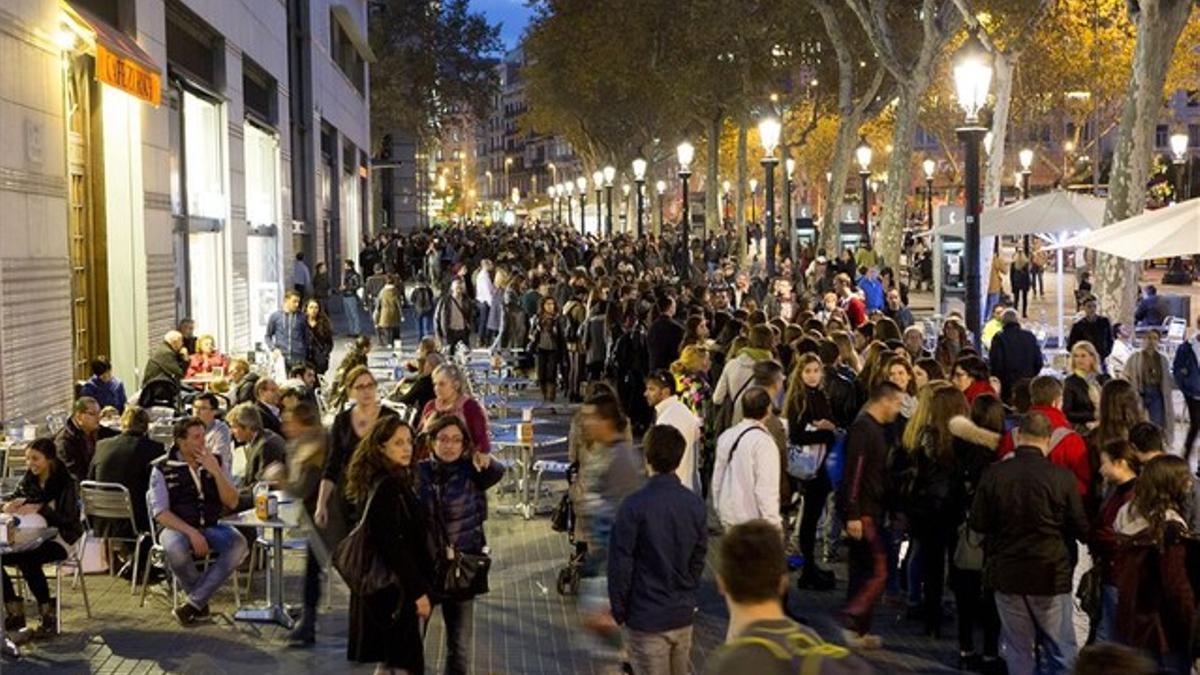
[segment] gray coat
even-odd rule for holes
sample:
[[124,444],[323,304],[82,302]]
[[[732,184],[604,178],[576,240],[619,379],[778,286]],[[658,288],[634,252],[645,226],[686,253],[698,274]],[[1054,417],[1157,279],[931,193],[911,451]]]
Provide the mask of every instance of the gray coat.
[[[1174,439],[1174,413],[1172,401],[1172,393],[1176,388],[1171,368],[1172,364],[1164,354],[1154,352],[1158,359],[1162,375],[1160,386],[1165,408],[1164,438]],[[1142,372],[1142,360],[1150,356],[1143,350],[1138,350],[1129,356],[1122,372],[1122,378],[1128,381],[1139,394],[1146,387],[1141,378]]]

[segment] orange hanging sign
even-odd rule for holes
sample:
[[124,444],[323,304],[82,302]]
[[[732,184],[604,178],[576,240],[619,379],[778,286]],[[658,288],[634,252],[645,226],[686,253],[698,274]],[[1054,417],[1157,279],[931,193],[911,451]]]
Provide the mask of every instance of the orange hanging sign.
[[149,69],[137,62],[110,50],[103,43],[96,41],[96,75],[97,79],[158,107],[161,102],[161,78],[159,73]]

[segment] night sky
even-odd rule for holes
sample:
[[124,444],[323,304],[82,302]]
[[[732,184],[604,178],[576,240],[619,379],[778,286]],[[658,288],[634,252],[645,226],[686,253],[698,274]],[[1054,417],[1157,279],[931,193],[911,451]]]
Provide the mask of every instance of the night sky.
[[491,23],[501,23],[501,38],[505,49],[511,49],[517,46],[523,31],[532,15],[532,11],[526,5],[525,0],[469,0],[472,10],[483,13]]

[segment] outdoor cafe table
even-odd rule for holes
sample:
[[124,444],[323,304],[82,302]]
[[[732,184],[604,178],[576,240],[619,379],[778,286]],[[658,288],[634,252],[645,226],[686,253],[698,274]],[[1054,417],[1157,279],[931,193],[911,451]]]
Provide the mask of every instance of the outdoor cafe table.
[[[16,529],[13,542],[5,544],[0,544],[0,556],[20,553],[38,548],[44,542],[54,539],[58,533],[57,529],[52,527],[45,528]],[[5,616],[3,591],[0,587],[0,653],[7,656],[19,657],[20,653],[16,644],[7,635],[4,630]]]
[[268,574],[268,603],[264,606],[247,606],[238,609],[234,616],[236,620],[251,622],[276,623],[290,629],[294,623],[284,603],[283,592],[283,535],[285,529],[298,527],[300,514],[301,503],[279,492],[271,492],[279,499],[278,512],[276,518],[265,520],[259,519],[254,508],[248,509],[220,520],[221,524],[237,527],[255,527],[271,531],[271,544],[273,555],[272,569]]
[[551,436],[534,434],[532,441],[520,441],[516,427],[493,429],[491,444],[498,455],[516,451],[518,456],[512,462],[518,470],[517,479],[518,502],[510,506],[501,506],[500,509],[511,509],[528,520],[532,518],[536,505],[537,495],[530,495],[531,474],[535,453],[549,447],[566,443],[568,439],[564,436]]

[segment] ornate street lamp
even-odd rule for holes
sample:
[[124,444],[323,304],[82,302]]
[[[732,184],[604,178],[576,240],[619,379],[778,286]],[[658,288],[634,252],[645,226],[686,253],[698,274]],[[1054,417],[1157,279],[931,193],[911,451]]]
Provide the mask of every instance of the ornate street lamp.
[[784,162],[784,182],[785,186],[784,193],[788,207],[785,214],[788,221],[785,225],[789,244],[789,255],[793,265],[797,265],[798,245],[796,233],[794,209],[792,191],[796,163],[794,158],[788,157]]
[[604,237],[603,216],[603,206],[602,195],[604,179],[604,172],[598,169],[592,173],[592,186],[595,192],[595,200],[597,215],[597,237]]
[[645,175],[647,167],[647,163],[645,159],[639,157],[633,160],[632,167],[634,174],[634,179],[637,187],[636,206],[637,217],[636,218],[637,236],[640,240],[644,236],[643,215],[644,208],[643,195],[643,190],[645,182]]
[[926,184],[926,206],[927,226],[928,230],[933,228],[932,195],[932,187],[937,165],[936,161],[931,158],[928,158],[923,161],[922,166],[924,172]]
[[757,198],[756,199],[758,183],[757,179],[753,178],[748,180],[748,184],[751,200],[751,224],[757,224],[757,214],[756,210]]
[[856,159],[859,166],[859,174],[861,182],[862,208],[862,234],[869,242],[870,236],[870,201],[869,192],[870,166],[873,154],[873,150],[864,137],[860,137],[860,142],[855,151]]
[[765,197],[764,208],[766,243],[766,260],[767,274],[769,279],[774,277],[776,272],[775,235],[774,172],[779,160],[775,155],[781,131],[781,126],[778,118],[768,117],[760,121],[758,127],[760,140],[763,147],[764,155],[761,162],[764,171],[765,183]]
[[616,173],[615,167],[609,165],[603,168],[604,185],[606,200],[606,207],[607,211],[605,223],[607,232],[607,236],[611,237],[613,233],[613,203],[612,199],[613,189],[613,183]]
[[979,112],[986,102],[992,75],[990,57],[973,32],[956,55],[953,70],[957,99],[965,114],[965,124],[956,131],[964,146],[966,201],[965,223],[966,273],[966,322],[976,350],[980,350],[981,309],[980,304],[981,277],[980,260],[980,144],[987,130],[979,124]]
[[[1021,168],[1018,173],[1020,178],[1022,200],[1029,198],[1030,192],[1030,180],[1032,172],[1032,165],[1034,158],[1034,151],[1029,148],[1024,148],[1018,152],[1018,157]],[[1031,240],[1030,235],[1023,236],[1023,250],[1027,259],[1031,254]]]
[[1187,163],[1188,135],[1183,133],[1177,133],[1170,136],[1169,142],[1172,153],[1172,161],[1176,168],[1177,176],[1179,201],[1189,199],[1190,187],[1185,180],[1185,167]]
[[586,236],[586,206],[587,184],[587,179],[583,176],[578,176],[575,183],[580,195],[580,231],[582,235]]
[[557,225],[559,222],[560,208],[561,204],[558,197],[559,191],[559,185],[555,184],[549,187],[547,192],[551,202],[551,223]]
[[560,185],[560,191],[566,195],[565,210],[567,215],[566,220],[568,227],[573,227],[573,204],[572,200],[573,188],[573,184],[569,180]]
[[658,232],[661,236],[661,230],[664,220],[663,212],[664,208],[664,196],[666,188],[666,182],[663,180],[658,180],[655,185],[658,199],[657,201],[658,213]]
[[683,262],[680,277],[685,280],[690,279],[691,263],[691,251],[689,239],[690,219],[689,204],[688,181],[691,174],[690,165],[694,158],[694,146],[685,140],[677,146],[677,158],[679,166],[678,175],[681,181],[682,198],[681,243],[682,248],[681,257]]

